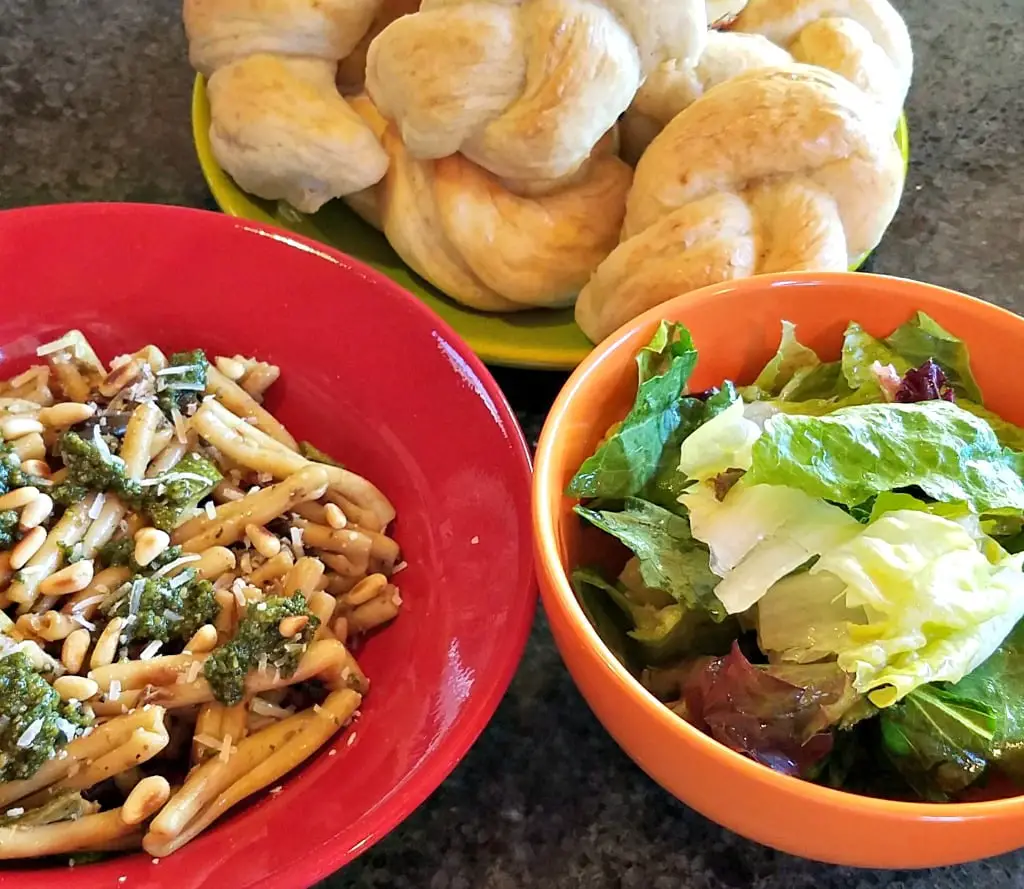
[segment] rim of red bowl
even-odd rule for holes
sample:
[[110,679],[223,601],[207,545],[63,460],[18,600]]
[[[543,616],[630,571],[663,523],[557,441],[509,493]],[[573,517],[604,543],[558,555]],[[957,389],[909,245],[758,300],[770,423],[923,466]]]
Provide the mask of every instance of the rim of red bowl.
[[907,279],[873,274],[844,272],[824,273],[806,272],[755,276],[739,286],[733,283],[715,285],[672,299],[627,322],[596,347],[574,371],[556,399],[543,428],[534,459],[533,518],[536,531],[537,569],[548,582],[540,584],[543,606],[556,605],[567,617],[574,633],[599,659],[621,690],[641,701],[646,713],[666,731],[716,759],[725,761],[746,778],[784,794],[798,796],[821,806],[859,812],[884,819],[948,821],[979,820],[1024,811],[1024,793],[1000,799],[974,802],[932,803],[881,799],[830,788],[774,771],[716,741],[670,711],[635,678],[610,651],[587,618],[575,596],[560,557],[554,513],[546,507],[549,499],[560,485],[558,467],[549,454],[571,400],[590,384],[590,377],[611,355],[626,347],[626,341],[636,329],[657,323],[673,308],[716,300],[736,289],[750,289],[750,280],[758,280],[766,289],[786,285],[801,286],[856,285],[868,288],[882,287],[910,295],[927,291],[938,305],[969,301],[977,313],[993,324],[1001,321],[1024,327],[1024,318],[1000,307],[956,291]]
[[[456,725],[451,728],[442,743],[427,755],[420,766],[402,779],[389,796],[389,805],[372,808],[365,816],[364,838],[336,849],[329,837],[301,859],[281,863],[281,867],[244,887],[306,887],[330,875],[368,850],[406,820],[444,781],[467,754],[491,720],[503,698],[522,659],[536,609],[536,580],[523,594],[527,604],[508,635],[510,643],[501,666],[490,674],[493,680],[480,692],[472,695]],[[515,414],[491,373],[460,336],[447,323],[415,297],[371,267],[331,247],[280,228],[194,208],[132,203],[86,203],[44,205],[0,211],[0,217],[15,214],[53,220],[97,214],[161,218],[170,217],[193,218],[197,224],[271,233],[277,241],[292,242],[297,249],[315,254],[326,254],[405,302],[406,310],[419,315],[453,345],[482,384],[509,432],[525,486],[529,490],[531,471],[530,450]],[[0,871],[0,884],[49,886],[57,879],[76,886],[100,885],[90,878],[89,865],[78,869],[13,869]],[[535,577],[534,571],[528,570],[535,557],[528,546],[522,554],[526,576]],[[142,853],[134,853],[121,860],[149,864],[149,858]]]

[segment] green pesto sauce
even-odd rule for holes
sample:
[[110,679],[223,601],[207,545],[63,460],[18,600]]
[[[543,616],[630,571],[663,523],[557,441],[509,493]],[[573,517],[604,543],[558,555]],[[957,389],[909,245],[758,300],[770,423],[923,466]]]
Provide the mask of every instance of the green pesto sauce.
[[133,561],[134,543],[130,538],[125,537],[110,541],[99,548],[95,558],[100,568],[118,567],[131,565]]
[[[0,781],[9,781],[29,778],[71,740],[58,725],[57,719],[65,720],[76,738],[92,720],[80,709],[62,701],[47,681],[37,672],[23,653],[16,652],[0,659]],[[18,741],[30,726],[41,718],[41,728],[28,746],[20,748]]]
[[22,485],[24,476],[20,469],[20,460],[14,453],[12,447],[7,443],[0,443],[0,496]]
[[[194,569],[185,569],[177,577],[187,576],[189,580],[179,586],[174,586],[171,580],[165,577],[154,578],[136,575],[130,583],[142,579],[144,583],[134,620],[127,629],[127,633],[131,641],[149,641],[158,640],[165,643],[175,639],[186,642],[202,625],[214,622],[219,611],[211,582],[197,579]],[[129,613],[131,592],[119,599],[112,611],[112,616],[127,617]]]
[[[166,531],[172,530],[181,523],[186,513],[194,509],[202,501],[224,477],[212,462],[198,454],[188,453],[165,475],[170,479],[166,484],[147,487],[143,506],[155,526]],[[182,472],[198,478],[176,478]],[[200,482],[199,478],[206,479],[206,483]]]
[[158,387],[157,404],[167,417],[171,418],[173,408],[184,414],[191,405],[198,404],[205,392],[209,362],[203,350],[196,349],[191,351],[175,353],[171,355],[168,361],[168,367],[185,367],[189,368],[186,372],[175,374],[165,374],[158,377]]
[[67,481],[55,487],[51,495],[56,501],[67,505],[81,499],[86,491],[109,492],[116,493],[130,503],[139,503],[142,490],[137,481],[126,478],[124,461],[115,456],[108,458],[96,446],[94,442],[86,440],[76,432],[69,431],[62,435],[59,442],[59,450],[68,472]]
[[11,510],[0,512],[0,549],[6,550],[11,548],[20,538],[18,527],[19,521],[19,515],[17,511]]
[[[303,595],[297,591],[292,597],[270,597],[262,602],[249,604],[233,638],[215,650],[205,662],[204,673],[216,699],[227,706],[232,706],[242,701],[244,694],[244,683],[247,675],[255,670],[265,655],[268,668],[277,668],[283,677],[292,676],[302,655],[319,625],[319,620],[310,611]],[[307,615],[310,621],[300,634],[288,639],[281,636],[278,626],[282,619],[294,615]]]
[[134,543],[131,538],[123,537],[111,541],[99,548],[95,558],[100,568],[119,567],[131,567],[133,575],[148,575],[181,558],[183,552],[181,546],[170,546],[155,557],[144,567],[139,565],[134,558]]
[[[211,461],[197,454],[187,454],[167,473],[168,483],[142,486],[137,481],[127,478],[123,460],[114,455],[107,457],[94,443],[73,432],[67,432],[60,439],[60,452],[68,472],[67,480],[53,488],[51,495],[56,502],[66,506],[82,500],[90,491],[115,493],[130,505],[145,512],[156,527],[170,532],[221,480],[222,475]],[[187,473],[195,478],[176,478],[180,473]]]

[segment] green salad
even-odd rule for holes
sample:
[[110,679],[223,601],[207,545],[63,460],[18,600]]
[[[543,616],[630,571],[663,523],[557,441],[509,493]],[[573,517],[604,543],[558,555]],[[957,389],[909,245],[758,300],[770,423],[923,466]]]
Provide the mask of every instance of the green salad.
[[784,321],[778,352],[749,386],[726,381],[706,392],[688,390],[699,355],[685,326],[664,322],[636,359],[640,379],[634,406],[579,469],[568,489],[583,520],[623,544],[620,572],[582,565],[571,576],[580,603],[610,649],[669,708],[722,743],[778,771],[849,790],[895,798],[954,800],[998,776],[1024,777],[1024,431],[986,409],[964,343],[922,312],[881,340],[853,322],[846,328],[840,360],[827,362],[800,341],[795,326]]

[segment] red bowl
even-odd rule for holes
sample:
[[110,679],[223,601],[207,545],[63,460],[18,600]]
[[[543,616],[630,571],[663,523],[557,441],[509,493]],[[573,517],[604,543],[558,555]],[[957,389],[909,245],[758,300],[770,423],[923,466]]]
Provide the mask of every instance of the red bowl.
[[291,235],[207,212],[154,206],[76,205],[0,212],[0,372],[6,377],[31,364],[36,346],[71,328],[83,329],[103,358],[153,342],[170,351],[198,347],[219,353],[249,353],[282,366],[282,378],[271,391],[267,406],[301,439],[306,437],[379,485],[398,509],[394,532],[409,566],[397,579],[404,599],[403,614],[358,653],[373,686],[356,726],[284,782],[279,795],[262,795],[159,864],[141,853],[60,871],[27,866],[0,871],[0,884],[26,889],[176,887],[306,887],[356,857],[408,816],[448,776],[492,716],[521,656],[536,605],[531,542],[529,454],[517,422],[493,378],[445,323],[390,281],[349,257]]

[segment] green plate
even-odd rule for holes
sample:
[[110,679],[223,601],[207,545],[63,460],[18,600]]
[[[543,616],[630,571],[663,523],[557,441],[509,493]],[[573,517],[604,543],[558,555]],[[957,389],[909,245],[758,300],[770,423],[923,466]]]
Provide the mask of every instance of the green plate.
[[[256,198],[242,191],[215,161],[209,139],[210,111],[203,77],[197,76],[194,86],[192,108],[193,137],[202,171],[213,196],[222,211],[236,217],[275,225],[336,248],[372,266],[421,299],[450,324],[486,363],[503,366],[568,370],[576,367],[594,347],[574,322],[572,309],[542,310],[503,314],[486,314],[460,306],[410,270],[394,252],[383,235],[361,219],[341,201],[331,201],[314,215],[301,214],[285,204]],[[909,140],[905,117],[901,117],[896,137],[906,162],[909,157]],[[853,268],[862,265],[865,255]]]

